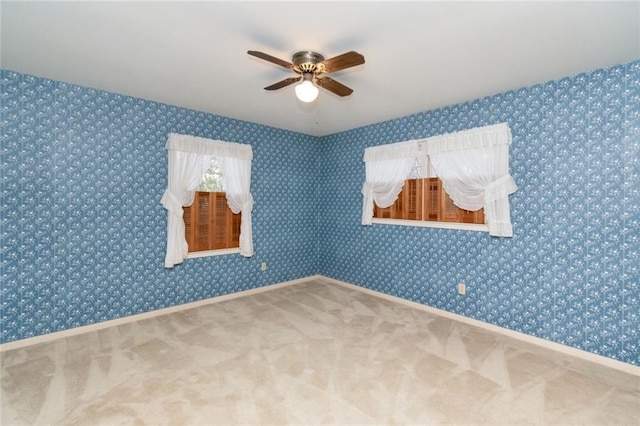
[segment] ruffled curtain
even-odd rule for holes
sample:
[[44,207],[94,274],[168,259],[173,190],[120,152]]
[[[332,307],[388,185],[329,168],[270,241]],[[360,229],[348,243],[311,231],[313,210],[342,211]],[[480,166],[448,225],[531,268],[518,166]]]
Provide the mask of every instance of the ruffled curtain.
[[483,208],[490,235],[504,237],[513,237],[508,195],[516,191],[517,187],[508,170],[508,148],[511,141],[510,129],[505,122],[497,125],[489,126],[430,138],[422,142],[422,148],[429,158],[436,175],[442,180],[444,188],[451,198],[454,204],[463,209],[473,211]]
[[362,225],[371,225],[374,211],[374,203],[380,207],[385,208],[390,206],[395,202],[419,155],[418,144],[416,140],[374,147],[366,148],[364,156],[366,171],[365,182],[362,189],[363,201]]
[[242,212],[240,230],[240,254],[246,257],[253,257],[252,226],[252,218],[253,198],[250,192],[251,164],[251,160],[235,157],[218,157],[221,172],[228,205],[235,214]]
[[220,164],[229,206],[234,213],[242,213],[240,236],[240,253],[248,258],[253,255],[251,216],[253,199],[249,191],[250,185],[252,150],[250,145],[226,142],[191,136],[170,133],[166,145],[168,152],[168,186],[162,198],[161,202],[168,212],[167,237],[167,249],[165,259],[165,267],[169,268],[182,262],[188,253],[188,246],[185,237],[185,227],[183,217],[183,206],[189,206],[193,203],[195,191],[210,164],[212,157],[216,157]]

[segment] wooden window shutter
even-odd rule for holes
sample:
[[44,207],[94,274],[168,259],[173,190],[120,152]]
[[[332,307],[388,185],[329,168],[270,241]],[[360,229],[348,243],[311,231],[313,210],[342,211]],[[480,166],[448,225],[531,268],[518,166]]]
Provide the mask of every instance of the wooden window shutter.
[[226,248],[239,247],[241,213],[235,215],[228,206],[225,193],[219,192],[196,192],[193,204],[188,207],[183,207],[183,217],[185,225],[185,238],[187,242],[189,252],[193,252]]
[[484,224],[484,211],[485,210],[481,209],[477,211],[472,211],[460,209],[459,210],[460,221],[463,223],[471,223]]
[[215,212],[211,225],[212,229],[215,229],[214,235],[215,235],[214,243],[212,248],[216,249],[228,247],[230,233],[228,229],[230,225],[230,218],[227,210],[229,210],[225,194],[217,192],[218,193],[211,193],[214,199],[214,208]]
[[400,217],[399,218],[411,220],[422,220],[422,205],[423,179],[410,179],[406,181],[400,196],[401,210],[398,212]]
[[229,212],[231,216],[231,224],[230,231],[231,235],[229,247],[239,247],[240,230],[241,224],[241,213],[235,214],[229,209]]
[[196,218],[196,232],[195,251],[209,250],[210,248],[213,236],[211,234],[209,226],[209,222],[211,217],[211,205],[209,193],[205,192],[196,192],[194,204],[196,210],[195,214]]
[[441,220],[447,222],[458,222],[458,207],[454,204],[452,200],[446,192],[442,189],[441,195],[442,207],[441,216]]
[[400,219],[404,218],[405,212],[405,208],[406,204],[404,201],[406,197],[403,186],[403,189],[399,195],[397,199],[391,207],[392,210],[391,217],[395,219]]
[[427,178],[425,181],[426,192],[425,197],[425,211],[423,216],[425,220],[434,221],[440,221],[441,219],[441,181],[437,178]]

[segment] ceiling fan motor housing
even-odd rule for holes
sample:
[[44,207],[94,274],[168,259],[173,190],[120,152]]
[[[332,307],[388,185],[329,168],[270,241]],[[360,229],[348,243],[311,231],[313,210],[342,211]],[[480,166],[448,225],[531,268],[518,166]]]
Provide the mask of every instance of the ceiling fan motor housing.
[[302,73],[315,73],[320,70],[318,70],[317,64],[321,62],[325,59],[322,55],[312,51],[301,51],[293,54],[292,60],[297,70]]

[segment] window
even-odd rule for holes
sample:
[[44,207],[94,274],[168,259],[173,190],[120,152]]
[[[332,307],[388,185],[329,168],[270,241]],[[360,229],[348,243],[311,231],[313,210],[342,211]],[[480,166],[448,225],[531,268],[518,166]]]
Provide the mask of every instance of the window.
[[[236,244],[237,249],[227,249],[246,257],[253,257],[252,220],[253,198],[250,191],[252,152],[251,145],[209,139],[193,136],[169,133],[166,146],[168,153],[168,184],[160,202],[167,211],[167,245],[164,265],[167,269],[181,263],[189,254],[190,247],[185,237],[190,234],[191,246],[200,250],[192,253],[208,253],[211,247]],[[225,192],[208,186],[208,175],[212,160],[216,160],[219,168],[213,171],[214,181],[222,182]],[[231,213],[222,207],[225,201]],[[184,207],[189,207],[185,215]],[[223,224],[222,228],[217,226]]]
[[241,213],[234,214],[228,205],[225,192],[222,191],[222,177],[218,163],[214,157],[209,168],[205,173],[195,193],[193,203],[189,206],[183,207],[183,217],[185,225],[185,236],[188,246],[188,252],[190,253],[239,247]]
[[433,226],[462,229],[487,230],[491,236],[506,237],[513,236],[508,196],[518,190],[508,170],[508,148],[511,141],[511,133],[507,123],[492,125],[434,137],[366,148],[364,155],[366,175],[362,189],[363,201],[362,225],[371,225],[375,222],[409,224],[416,226]]

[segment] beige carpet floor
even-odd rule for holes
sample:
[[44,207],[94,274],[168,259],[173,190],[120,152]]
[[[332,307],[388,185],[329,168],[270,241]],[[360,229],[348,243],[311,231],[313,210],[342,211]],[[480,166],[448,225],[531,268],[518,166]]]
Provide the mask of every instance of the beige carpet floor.
[[482,425],[549,424],[640,425],[640,377],[575,358],[353,289],[320,280],[315,280],[161,316],[1,353],[1,425],[209,425],[222,424],[273,425],[474,424]]

